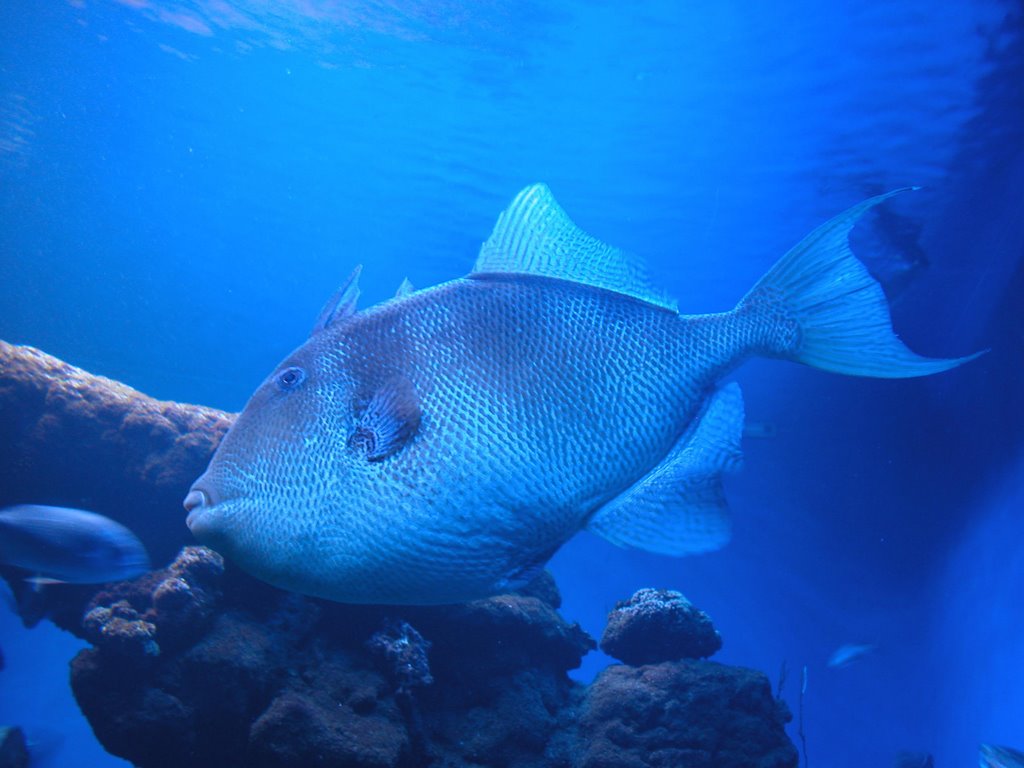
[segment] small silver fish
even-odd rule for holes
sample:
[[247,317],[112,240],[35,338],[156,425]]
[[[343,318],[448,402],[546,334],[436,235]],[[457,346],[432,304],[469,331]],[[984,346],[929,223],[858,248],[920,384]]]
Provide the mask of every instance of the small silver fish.
[[981,744],[980,749],[980,768],[1024,768],[1024,752],[1004,746]]
[[844,644],[835,650],[829,658],[827,665],[834,668],[847,666],[861,659],[865,656],[873,652],[877,647],[873,644]]
[[141,542],[124,526],[104,516],[77,509],[39,505],[19,505],[0,510],[0,564],[14,566],[28,571],[37,582],[100,583],[127,579],[140,575],[149,569],[149,558]]
[[639,261],[587,235],[573,224],[543,184],[524,189],[500,217],[470,276],[416,292],[404,281],[394,299],[357,313],[358,268],[324,308],[308,341],[288,356],[257,390],[184,501],[192,534],[261,579],[287,589],[351,603],[432,604],[471,600],[527,583],[567,539],[584,527],[618,545],[675,555],[714,550],[731,536],[721,476],[739,466],[744,412],[739,387],[717,382],[751,355],[778,357],[845,374],[895,378],[927,375],[952,368],[971,358],[929,359],[913,354],[893,333],[883,291],[848,249],[847,236],[857,219],[895,193],[869,199],[819,227],[781,259],[732,310],[720,314],[681,316],[673,302],[647,284]]

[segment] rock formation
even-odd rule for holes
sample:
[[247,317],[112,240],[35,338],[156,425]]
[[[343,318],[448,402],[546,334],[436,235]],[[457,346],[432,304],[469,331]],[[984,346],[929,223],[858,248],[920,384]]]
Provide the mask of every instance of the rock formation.
[[608,617],[608,622],[599,646],[605,653],[627,664],[637,665],[682,659],[697,659],[710,657],[722,647],[722,640],[706,613],[697,609],[680,593],[672,590],[639,589],[630,599],[618,603]]
[[182,501],[193,480],[201,473],[234,416],[206,407],[157,401],[121,383],[83,371],[31,347],[15,346],[0,341],[0,508],[19,503],[36,503],[81,508],[101,513],[131,528],[145,545],[154,564],[166,564],[191,538],[182,514]]
[[580,628],[559,616],[560,595],[547,573],[523,591],[459,605],[422,607],[347,606],[284,592],[252,579],[207,548],[188,546],[181,500],[231,422],[230,415],[200,407],[157,402],[116,382],[86,374],[38,351],[0,343],[0,464],[9,474],[0,488],[0,505],[28,502],[81,506],[107,514],[137,532],[161,568],[131,581],[97,586],[45,588],[43,603],[23,606],[90,642],[71,662],[72,689],[103,747],[143,768],[328,765],[383,768],[404,766],[554,768],[668,767],[677,768],[796,768],[797,755],[784,730],[789,713],[761,673],[705,661],[722,643],[709,618],[677,593],[644,589],[612,611],[602,647],[630,665],[611,665],[588,687],[566,675],[596,643]]

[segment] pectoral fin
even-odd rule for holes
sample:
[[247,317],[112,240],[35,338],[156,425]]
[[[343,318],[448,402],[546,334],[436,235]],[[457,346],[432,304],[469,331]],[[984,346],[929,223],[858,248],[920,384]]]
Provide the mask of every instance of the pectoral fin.
[[360,410],[355,429],[349,440],[349,446],[364,450],[369,461],[380,461],[396,453],[414,436],[419,427],[421,414],[418,396],[411,382],[403,376],[395,376],[379,387]]
[[737,469],[741,461],[740,440],[743,430],[743,404],[739,386],[733,383],[716,390],[707,400],[702,411],[675,447],[657,467],[622,494],[597,511],[587,525],[587,529],[618,545],[671,555],[683,555],[715,550],[725,545],[731,536],[731,524],[725,499],[722,478],[723,473]]

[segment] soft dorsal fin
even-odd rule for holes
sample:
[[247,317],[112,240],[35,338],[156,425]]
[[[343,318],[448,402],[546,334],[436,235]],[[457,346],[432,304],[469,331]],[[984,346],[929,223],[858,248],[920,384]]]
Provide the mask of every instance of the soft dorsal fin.
[[590,285],[629,296],[674,312],[678,311],[675,303],[650,287],[642,261],[637,257],[608,245],[587,234],[575,225],[556,201],[546,185],[535,184],[521,191],[499,218],[489,238],[482,246],[470,277],[483,278],[497,274],[512,274],[542,276]]
[[313,328],[312,333],[314,334],[328,327],[339,318],[344,318],[355,314],[360,291],[358,281],[362,268],[360,264],[350,274],[347,279],[324,305],[319,314]]
[[414,292],[414,287],[408,278],[404,278],[396,292],[394,298],[398,299],[406,297]]

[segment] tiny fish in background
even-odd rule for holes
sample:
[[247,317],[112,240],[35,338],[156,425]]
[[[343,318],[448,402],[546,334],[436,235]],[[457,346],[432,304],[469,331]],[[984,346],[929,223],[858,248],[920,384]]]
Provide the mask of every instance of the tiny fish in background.
[[19,505],[0,510],[0,563],[26,570],[36,582],[101,583],[132,578],[149,570],[149,558],[141,542],[124,526],[104,516],[77,509],[39,505]]
[[971,358],[931,359],[914,354],[893,334],[884,292],[848,248],[848,234],[860,216],[896,193],[870,198],[817,228],[779,261],[730,312],[682,316],[674,303],[649,286],[639,261],[576,228],[543,184],[525,188],[501,216],[469,276],[416,292],[404,281],[393,300],[357,312],[358,268],[324,308],[308,341],[288,356],[257,390],[186,497],[187,523],[197,539],[273,585],[346,603],[452,604],[527,584],[561,545],[584,527],[619,545],[677,556],[723,547],[731,532],[721,476],[739,466],[744,409],[738,385],[717,383],[751,355],[783,358],[837,373],[894,378],[929,375],[952,368]]
[[980,749],[980,768],[1024,768],[1024,752],[1004,746],[981,744]]
[[828,659],[827,665],[834,668],[847,666],[861,659],[876,650],[875,644],[844,644],[835,650]]
[[775,423],[759,421],[755,422],[747,421],[743,427],[743,438],[753,438],[764,439],[776,437],[778,432]]
[[897,754],[896,758],[893,764],[893,768],[934,768],[934,759],[931,754],[923,752],[908,752],[904,751]]

